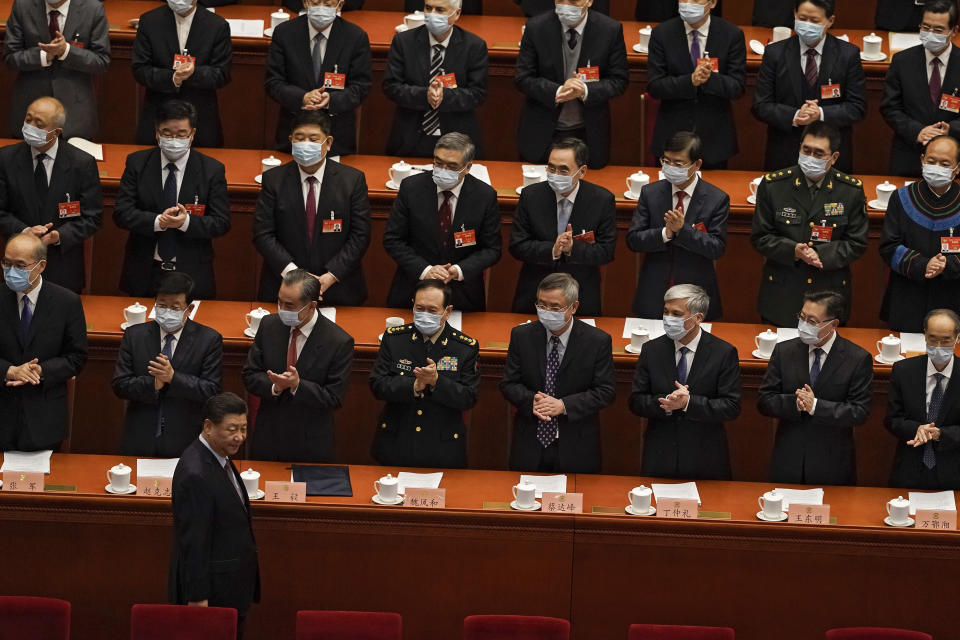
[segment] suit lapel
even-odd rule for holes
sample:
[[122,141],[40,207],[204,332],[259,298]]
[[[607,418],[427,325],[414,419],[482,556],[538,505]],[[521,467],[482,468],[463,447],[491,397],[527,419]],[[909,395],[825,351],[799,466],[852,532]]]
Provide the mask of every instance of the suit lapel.
[[[945,416],[949,415],[949,412],[960,397],[960,357],[954,355],[953,368],[951,376],[944,391],[944,395],[938,416],[928,417],[928,422],[935,422],[939,426],[938,420],[942,421]],[[924,406],[926,398],[926,375],[923,376],[924,384],[923,390]],[[926,367],[923,371],[925,375]]]
[[423,74],[422,76],[424,85],[428,85],[432,79],[430,75],[431,68],[432,48],[430,45],[428,32],[425,27],[421,27],[416,31],[415,36],[416,57]]
[[824,42],[823,52],[821,56],[818,77],[818,85],[817,90],[819,94],[819,87],[831,83],[836,78],[841,77],[836,73],[839,60],[838,50],[837,44],[833,36],[828,34]]
[[200,174],[202,170],[201,166],[201,162],[195,151],[191,150],[185,168],[179,192],[178,202],[188,204],[193,204],[195,200],[199,195]]
[[[568,222],[572,227],[573,235],[576,236],[583,232],[592,230],[593,216],[590,215],[592,204],[590,200],[589,184],[581,180],[577,196],[572,208],[570,217]],[[554,217],[554,227],[556,227],[556,217]],[[556,211],[556,204],[553,209]]]
[[46,311],[48,306],[53,302],[49,300],[50,292],[50,283],[44,283],[39,292],[36,305],[33,311],[33,315],[28,332],[27,337],[23,344],[24,349],[30,346],[38,332],[40,326],[49,315]]
[[[462,34],[456,26],[453,29],[449,42],[444,55],[443,66],[444,73],[453,73],[455,69],[464,68],[466,65],[460,62],[464,53],[462,43]],[[462,82],[466,80],[458,78]]]
[[[70,182],[69,176],[72,166],[69,150],[65,148],[67,143],[62,135],[58,143],[57,155],[52,168],[46,199],[40,212],[41,217],[45,211],[56,210],[57,203],[66,201],[67,189]],[[77,200],[80,194],[70,194],[71,200]]]
[[[292,224],[296,226],[296,230],[297,236],[303,239],[303,246],[309,250],[312,240],[307,238],[306,227],[306,217],[304,198],[300,178],[299,167],[294,161],[287,165],[286,173],[283,183],[283,189],[289,199],[293,216]],[[323,187],[321,184],[321,191]]]
[[295,27],[292,33],[292,41],[291,54],[295,59],[292,68],[301,75],[301,82],[306,81],[305,87],[316,88],[316,80],[313,71],[310,36],[307,16],[305,15],[294,19],[293,23]]
[[[346,74],[347,69],[339,69],[337,61],[339,57],[340,52],[343,47],[343,29],[342,18],[337,17],[333,22],[331,28],[324,53],[323,61],[321,67],[322,72],[333,72],[336,65],[338,67],[337,72]],[[323,79],[321,75],[320,80],[322,84]]]
[[[566,78],[566,74],[563,61],[562,48],[566,45],[564,36],[565,30],[556,15],[552,15],[545,26],[545,33],[547,58],[553,62],[554,72],[554,82],[563,83]],[[589,27],[590,21],[588,17],[587,23]],[[581,55],[584,49],[581,46]]]
[[[929,96],[929,82],[927,78],[928,65],[927,67],[925,49],[921,46],[915,47],[917,60],[914,66],[916,72],[907,74],[906,82],[910,84],[910,89],[904,86],[903,95],[911,95],[920,96],[920,100],[923,106],[924,120],[933,122],[938,116],[938,109],[927,96]],[[942,86],[946,89],[947,85],[945,81]],[[954,54],[959,53],[954,46]],[[951,55],[951,64],[953,60],[953,55]],[[953,74],[948,74],[948,77]]]
[[68,11],[66,19],[63,26],[62,34],[65,39],[69,42],[73,40],[73,36],[79,32],[76,29],[76,25],[82,21],[82,11],[84,10],[84,6],[80,4],[71,4],[70,10]]
[[688,371],[686,382],[689,388],[693,388],[695,380],[704,366],[704,362],[707,362],[711,355],[712,346],[709,335],[701,326],[701,335],[697,350],[694,354],[693,361]]
[[144,191],[145,189],[145,202],[154,210],[160,211],[163,190],[161,160],[162,162],[162,154],[159,148],[154,148],[146,159],[141,177]]
[[539,381],[539,390],[543,390],[545,386],[546,360],[546,350],[547,332],[545,328],[541,323],[537,322],[538,326],[534,333],[533,344],[534,350],[537,357],[537,373]]
[[805,82],[803,70],[800,64],[800,46],[798,36],[793,36],[788,42],[785,48],[786,63],[786,68],[790,79],[789,83],[794,99],[794,104],[800,105],[804,102],[801,83]]
[[191,321],[187,320],[184,326],[176,346],[171,363],[176,371],[189,357],[193,344],[195,341],[196,325]]
[[684,217],[686,223],[695,224],[700,218],[700,214],[704,206],[705,194],[705,189],[702,188],[703,180],[698,178],[697,185],[695,188],[688,207],[686,208]]
[[7,326],[15,328],[14,332],[21,347],[21,349],[25,346],[23,338],[20,334],[19,328],[20,318],[17,297],[17,293],[4,286],[4,292],[2,296],[3,313],[8,317]]
[[[323,178],[317,200],[317,217],[314,227],[314,235],[310,242],[311,245],[319,240],[322,233],[322,221],[329,218],[331,211],[333,211],[335,217],[345,218],[345,212],[336,212],[334,205],[329,204],[335,200],[334,192],[338,183],[336,177],[340,170],[339,164],[327,159]],[[304,211],[304,221],[306,214]]]
[[[21,184],[20,189],[20,194],[30,194],[35,196],[36,190],[33,178],[34,172],[34,166],[32,154],[29,146],[25,143],[20,144],[17,154],[17,167],[16,171]],[[23,221],[30,226],[40,223],[39,211],[42,204],[37,197],[23,197],[22,201],[30,210],[25,212],[28,219]]]
[[[169,48],[169,52],[165,61],[162,56],[160,61],[164,64],[169,64],[172,70],[173,59],[173,55],[181,53],[179,45],[177,27],[174,12],[168,8],[164,13],[163,23],[166,31],[165,39]],[[198,5],[195,11],[203,11],[204,9]],[[188,34],[188,50],[190,37]],[[192,24],[191,25],[191,32],[193,31]],[[195,21],[198,16],[194,16]]]
[[[557,376],[558,381],[568,366],[575,358],[573,349],[577,349],[585,327],[585,323],[574,318],[573,325],[566,347],[563,353],[564,356],[558,369]],[[544,342],[544,350],[546,348]]]
[[[203,15],[208,11],[197,3],[194,17],[189,29],[185,47],[189,54],[198,57],[197,64],[203,64],[196,52],[200,47],[201,43],[205,43],[209,38],[206,37],[206,32],[203,24],[207,16]],[[176,28],[174,25],[174,31],[176,34]]]
[[[811,385],[815,392],[820,389],[824,388],[828,381],[842,365],[846,354],[846,346],[838,334],[830,352],[825,361],[822,361],[821,371],[815,384]],[[807,356],[809,360],[809,350]]]

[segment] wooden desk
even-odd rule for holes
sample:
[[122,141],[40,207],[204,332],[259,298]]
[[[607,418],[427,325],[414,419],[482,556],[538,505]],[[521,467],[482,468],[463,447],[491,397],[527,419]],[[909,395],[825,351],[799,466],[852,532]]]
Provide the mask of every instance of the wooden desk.
[[[704,510],[730,513],[730,519],[686,521],[629,517],[622,512],[629,489],[652,478],[569,475],[568,490],[584,493],[584,515],[484,509],[484,502],[508,502],[517,473],[482,471],[446,471],[441,485],[447,489],[447,510],[378,507],[370,503],[373,479],[400,469],[350,466],[353,498],[311,498],[305,505],[254,503],[251,507],[260,558],[263,599],[250,615],[250,637],[293,638],[295,611],[303,609],[392,610],[404,616],[405,639],[459,638],[464,616],[484,613],[544,615],[571,619],[578,640],[623,640],[630,622],[732,625],[742,640],[796,640],[820,637],[829,627],[861,624],[913,628],[945,638],[953,633],[949,611],[954,599],[950,569],[960,558],[958,533],[888,528],[881,524],[885,502],[905,491],[868,488],[826,488],[825,499],[838,523],[817,528],[757,521],[756,497],[773,486],[765,483],[698,482]],[[0,518],[8,548],[23,551],[7,554],[0,585],[3,593],[60,597],[72,602],[72,637],[78,640],[126,637],[132,604],[165,601],[172,525],[168,500],[107,495],[105,471],[120,460],[115,456],[54,455],[47,484],[76,485],[76,493],[0,494]],[[262,473],[260,481],[288,479],[287,464],[237,461],[238,470],[253,466]],[[784,626],[787,610],[804,612],[797,626]],[[923,606],[908,606],[922,592]],[[591,513],[596,506],[618,514]]]

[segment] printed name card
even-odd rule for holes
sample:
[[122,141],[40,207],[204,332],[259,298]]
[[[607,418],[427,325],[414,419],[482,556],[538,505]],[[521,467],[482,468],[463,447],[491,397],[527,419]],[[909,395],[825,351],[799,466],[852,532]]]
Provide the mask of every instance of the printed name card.
[[788,521],[792,524],[800,524],[823,525],[830,524],[830,505],[819,505],[796,503],[791,503],[788,510]]
[[405,495],[404,506],[420,508],[445,509],[445,488],[439,488],[434,489],[426,488],[419,488],[407,487]]
[[957,511],[951,510],[917,509],[916,514],[916,528],[920,529],[953,530],[957,530]]
[[26,472],[8,471],[3,473],[3,483],[2,490],[7,491],[30,492],[44,492],[44,474],[41,472]]
[[699,508],[698,501],[694,499],[684,499],[662,498],[657,501],[657,516],[662,517],[688,519],[696,519],[699,515]]
[[267,481],[265,484],[265,501],[270,502],[298,502],[302,503],[306,501],[306,482],[297,482]]
[[138,477],[137,494],[135,495],[149,497],[159,497],[172,498],[172,477],[152,477],[146,476],[144,477]]
[[583,497],[583,493],[571,493],[543,492],[542,497],[542,508],[544,512],[582,513]]

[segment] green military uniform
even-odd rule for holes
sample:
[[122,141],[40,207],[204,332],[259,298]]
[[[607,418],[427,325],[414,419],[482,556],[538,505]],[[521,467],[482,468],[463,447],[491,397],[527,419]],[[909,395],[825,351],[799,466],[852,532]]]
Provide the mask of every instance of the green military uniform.
[[[466,429],[462,415],[477,403],[479,376],[477,369],[478,343],[447,323],[433,343],[411,324],[387,329],[383,336],[377,360],[368,380],[376,398],[387,401],[378,421],[372,449],[373,456],[380,465],[453,468],[466,466]],[[414,393],[414,368],[428,366],[427,357],[435,361],[438,371],[438,379],[435,386],[418,395]]]
[[[848,317],[851,299],[851,273],[849,265],[863,254],[866,248],[868,225],[864,193],[861,181],[831,168],[822,179],[818,190],[813,194],[806,178],[798,165],[764,175],[757,191],[750,243],[765,257],[757,309],[764,321],[780,327],[796,326],[804,292],[830,290],[842,293],[846,301],[842,322]],[[804,242],[815,249],[823,265],[822,270],[795,258],[795,246]],[[816,238],[820,227],[827,227],[830,239]]]

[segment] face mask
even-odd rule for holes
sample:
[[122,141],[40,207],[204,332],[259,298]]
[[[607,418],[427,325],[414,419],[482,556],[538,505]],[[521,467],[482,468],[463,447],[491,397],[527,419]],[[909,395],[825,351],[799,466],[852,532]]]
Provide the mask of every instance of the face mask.
[[706,5],[684,2],[678,3],[679,15],[687,24],[693,24],[699,22],[704,16],[706,12]]
[[322,144],[326,142],[325,138],[323,143],[318,143],[306,141],[304,142],[292,142],[292,154],[296,162],[301,166],[307,167],[316,165],[323,161],[325,156],[325,152]]
[[942,51],[947,46],[949,34],[939,34],[921,31],[919,34],[920,41],[925,48],[932,53],[937,53]]
[[178,14],[184,14],[190,11],[193,6],[192,0],[167,0],[167,4],[172,11]]
[[20,292],[24,291],[30,287],[32,283],[30,278],[33,268],[29,269],[25,269],[13,266],[8,267],[4,267],[4,279],[7,287],[16,292]]
[[424,23],[427,29],[433,36],[438,37],[447,31],[449,27],[448,15],[442,14],[430,13],[428,14],[424,14]]
[[164,332],[169,333],[174,333],[182,327],[184,323],[183,319],[184,312],[168,309],[156,309],[155,316],[155,320]]
[[283,324],[289,327],[297,327],[300,323],[299,313],[309,305],[309,303],[297,311],[289,311],[281,309],[278,310],[278,314],[280,319]]
[[798,330],[799,336],[802,342],[807,345],[815,345],[821,342],[820,332],[821,328],[808,322],[802,320],[798,322]]
[[318,6],[309,6],[307,10],[308,19],[311,24],[316,30],[321,31],[331,24],[337,16],[336,7]]
[[555,5],[555,11],[560,21],[565,27],[570,28],[575,27],[581,20],[583,16],[583,10],[581,7],[568,5]]
[[460,174],[459,172],[443,168],[435,167],[433,169],[433,182],[441,189],[446,190],[453,189],[460,182]]
[[567,322],[565,311],[554,311],[539,309],[538,307],[537,312],[538,318],[541,323],[548,330],[552,332],[560,331],[566,326]]
[[689,330],[685,328],[685,322],[686,318],[681,318],[670,316],[663,316],[663,325],[665,334],[671,339],[675,341],[679,340],[686,336],[692,329],[692,326]]
[[926,353],[931,362],[938,367],[944,367],[954,355],[954,347],[935,347],[928,345],[926,347]]
[[548,172],[546,174],[547,181],[551,188],[558,194],[562,194],[570,192],[573,188],[573,181],[576,174],[565,176]]
[[794,28],[799,38],[806,46],[811,47],[821,40],[824,32],[824,25],[817,24],[805,21],[795,20],[795,24]]
[[162,136],[158,138],[158,144],[163,153],[166,158],[174,162],[180,159],[189,151],[191,144],[191,139],[171,138]]
[[933,188],[941,188],[950,184],[953,180],[953,173],[957,167],[948,168],[937,165],[924,164],[922,167],[922,176],[929,186]]
[[22,134],[25,142],[32,147],[40,147],[46,145],[49,132],[24,122],[22,128]]
[[662,165],[661,170],[665,179],[675,186],[679,186],[685,183],[689,178],[690,167],[681,168],[668,165]]
[[800,153],[798,159],[798,164],[806,177],[811,180],[816,180],[823,176],[827,170],[826,163],[828,162],[824,159],[820,159]]
[[417,330],[427,336],[431,336],[439,331],[444,325],[443,314],[435,314],[427,312],[414,311],[414,324]]

